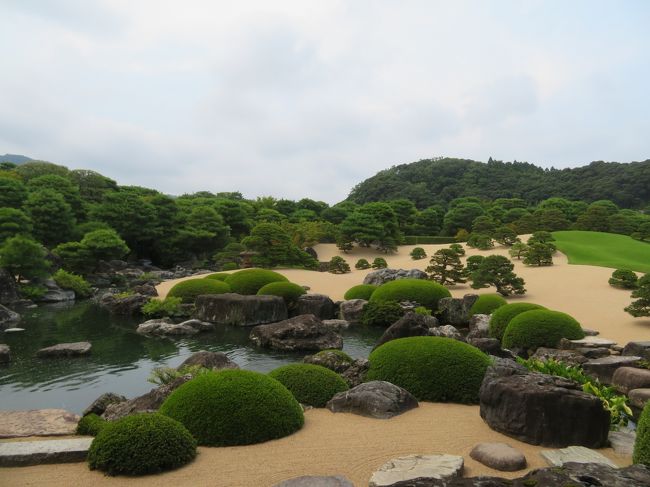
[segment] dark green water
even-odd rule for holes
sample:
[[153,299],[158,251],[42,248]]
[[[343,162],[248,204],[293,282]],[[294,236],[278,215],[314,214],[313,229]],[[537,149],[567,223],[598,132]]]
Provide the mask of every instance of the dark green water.
[[[74,305],[42,307],[20,311],[24,319],[16,326],[25,328],[25,332],[9,333],[0,332],[0,342],[11,346],[12,363],[0,366],[0,409],[15,410],[61,408],[79,413],[103,392],[116,392],[130,398],[148,391],[155,386],[147,381],[152,368],[163,366],[175,367],[196,350],[223,351],[242,368],[265,372],[288,363],[301,361],[304,354],[280,353],[256,348],[248,340],[250,328],[230,327],[219,327],[216,332],[199,334],[189,338],[147,338],[134,333],[139,321],[127,318],[114,317],[91,303],[82,303]],[[343,332],[344,350],[355,358],[366,357],[381,333],[379,329],[359,329]],[[39,359],[34,356],[38,349],[58,343],[88,341],[92,343],[92,353],[84,358]]]

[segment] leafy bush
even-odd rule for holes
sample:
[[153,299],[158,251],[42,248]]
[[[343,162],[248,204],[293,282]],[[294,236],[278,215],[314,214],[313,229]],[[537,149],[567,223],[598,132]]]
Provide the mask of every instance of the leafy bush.
[[464,248],[461,244],[457,243],[451,243],[453,244],[449,245],[449,249],[453,251],[460,257],[465,256],[466,252]]
[[75,296],[79,298],[84,298],[88,297],[93,293],[90,285],[83,277],[66,271],[60,268],[52,277],[59,287],[71,290],[75,292]]
[[636,289],[638,285],[638,277],[634,271],[623,269],[618,269],[613,272],[611,278],[607,281],[611,286],[623,289]]
[[180,297],[183,303],[194,303],[195,299],[200,295],[213,294],[221,294],[231,292],[230,286],[226,283],[222,281],[200,278],[202,279],[192,279],[180,282],[173,286],[167,294],[168,297]]
[[92,413],[81,418],[77,425],[76,432],[77,435],[96,436],[103,428],[107,422],[96,414]]
[[230,275],[229,273],[221,272],[219,273],[215,273],[205,276],[204,279],[211,279],[223,281]]
[[404,311],[400,305],[394,301],[387,301],[383,302],[370,302],[364,307],[361,319],[361,324],[369,326],[376,326],[387,327],[391,325],[401,318],[404,314]]
[[328,272],[336,274],[350,273],[350,267],[348,263],[342,257],[338,256],[333,256],[328,265]]
[[470,309],[470,316],[477,314],[483,314],[488,315],[492,314],[495,310],[507,304],[507,302],[501,295],[495,294],[482,294],[472,306]]
[[355,265],[355,269],[359,270],[368,269],[371,267],[370,263],[365,259],[361,258],[363,259],[359,259]]
[[642,464],[650,467],[650,401],[645,406],[641,414],[637,427],[637,434],[634,447],[633,456],[633,463],[638,464]]
[[491,237],[488,235],[476,233],[472,233],[467,240],[467,245],[470,247],[476,248],[480,250],[487,250],[494,247],[494,245]]
[[344,300],[359,299],[369,300],[372,294],[377,287],[376,285],[366,284],[360,284],[348,289],[344,295]]
[[562,338],[571,339],[582,339],[585,335],[579,323],[573,317],[561,312],[542,309],[526,311],[514,317],[507,326],[503,336],[502,343],[505,348],[521,347],[527,349],[535,349],[541,347],[549,347],[554,348]]
[[491,337],[496,338],[501,341],[504,333],[511,320],[516,316],[524,312],[539,309],[547,309],[543,306],[531,303],[519,302],[521,303],[511,303],[500,307],[492,313],[489,326],[489,332]]
[[181,310],[182,297],[177,297],[169,296],[162,300],[155,298],[151,298],[147,303],[142,306],[141,310],[144,315],[150,317],[162,317],[173,316],[179,313]]
[[225,281],[230,287],[232,292],[245,295],[255,295],[264,286],[273,282],[288,282],[288,279],[283,275],[273,271],[264,269],[246,269],[230,274]]
[[234,262],[225,262],[221,267],[222,270],[227,271],[240,269],[238,263]]
[[419,260],[421,259],[426,258],[427,255],[424,249],[420,247],[415,247],[410,253],[411,258],[414,260]]
[[43,297],[47,293],[47,289],[45,286],[38,284],[23,284],[21,283],[19,287],[19,292],[22,298],[32,300],[37,300]]
[[451,296],[450,291],[443,286],[435,282],[419,279],[399,279],[382,284],[374,291],[370,299],[371,302],[379,302],[394,301],[398,302],[407,301],[413,301],[429,309],[434,310],[438,309],[438,301],[443,298]]
[[430,316],[432,315],[432,311],[422,306],[419,306],[414,309],[414,313],[425,316]]
[[197,440],[200,445],[213,446],[231,446],[257,443],[286,436],[298,430],[303,426],[304,420],[302,409],[291,393],[279,382],[263,374],[245,370],[225,370],[217,372],[208,372],[200,375],[176,389],[165,401],[160,408],[160,412],[183,423]]
[[450,338],[419,336],[392,340],[382,345],[372,352],[369,357],[370,368],[366,376],[367,380],[382,380],[390,382],[406,389],[419,400],[441,402],[477,403],[479,389],[490,360],[484,353],[468,344]]
[[387,263],[385,259],[381,257],[376,257],[373,261],[372,265],[370,266],[374,269],[378,269],[387,268]]
[[279,281],[267,284],[260,289],[257,293],[257,295],[267,295],[278,296],[283,298],[288,308],[293,309],[296,305],[299,297],[306,293],[305,289],[301,285],[289,282]]
[[187,429],[176,421],[157,413],[127,416],[114,422],[108,423],[100,430],[90,447],[88,454],[89,466],[91,470],[98,469],[106,472],[111,475],[142,475],[160,472],[177,468],[190,462],[196,455],[196,441]]
[[340,375],[333,371],[322,366],[310,364],[290,364],[276,369],[269,373],[269,376],[277,380],[285,386],[293,395],[298,402],[315,407],[324,407],[329,400],[336,394],[349,388],[347,384]]

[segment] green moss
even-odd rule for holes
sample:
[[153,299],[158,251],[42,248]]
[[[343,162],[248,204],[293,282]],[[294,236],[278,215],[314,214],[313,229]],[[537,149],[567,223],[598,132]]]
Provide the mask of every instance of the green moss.
[[512,319],[504,332],[502,343],[505,348],[521,347],[527,349],[535,349],[541,347],[556,347],[561,338],[571,339],[584,339],[584,333],[579,323],[572,317],[564,313],[542,309],[523,312]]
[[472,306],[470,309],[470,316],[477,314],[482,314],[489,315],[499,308],[507,304],[507,302],[501,295],[497,294],[482,294]]
[[369,300],[372,294],[377,287],[376,285],[366,284],[360,284],[348,289],[344,295],[344,300],[359,299]]
[[364,307],[361,319],[361,324],[368,326],[373,326],[388,327],[400,319],[404,315],[404,311],[400,305],[400,304],[394,301],[388,301],[384,302],[370,302]]
[[264,374],[243,370],[224,370],[219,372],[206,372],[180,386],[165,401],[160,408],[160,412],[182,423],[194,436],[200,445],[213,446],[231,446],[258,443],[286,436],[300,429],[303,425],[304,419],[301,407],[290,392],[280,383]]
[[255,295],[261,288],[270,283],[283,281],[288,282],[286,277],[274,271],[263,269],[246,269],[231,274],[226,278],[225,282],[230,285],[232,292],[245,295]]
[[340,359],[350,363],[354,362],[354,359],[349,355],[341,350],[335,349],[327,349],[319,352],[314,355],[318,357],[329,355],[333,355],[332,354],[336,356]]
[[92,413],[81,418],[77,425],[76,434],[81,435],[92,436],[96,436],[106,424],[106,421],[97,415]]
[[297,284],[289,282],[278,281],[267,284],[260,289],[257,293],[257,295],[269,295],[282,297],[289,308],[294,308],[300,296],[306,293],[303,287]]
[[440,299],[451,296],[450,291],[443,286],[435,282],[419,279],[399,279],[382,284],[374,291],[369,302],[382,302],[393,301],[397,302],[408,301],[415,301],[420,305],[432,310],[436,310]]
[[168,297],[180,297],[183,303],[194,303],[195,299],[200,295],[215,294],[222,294],[231,292],[230,287],[224,282],[218,280],[202,279],[192,279],[180,282],[173,286],[167,294]]
[[223,272],[219,273],[215,273],[205,276],[204,279],[212,279],[221,281],[225,281],[225,280],[230,274],[228,273]]
[[640,416],[636,432],[637,434],[634,447],[633,456],[633,463],[638,464],[642,464],[650,467],[650,402],[645,405],[645,406]]
[[518,303],[511,303],[500,307],[492,313],[489,326],[490,327],[489,332],[491,337],[499,339],[501,341],[506,328],[512,319],[516,316],[524,312],[539,309],[547,309],[543,306],[531,303],[520,302]]
[[487,368],[490,363],[489,357],[476,348],[457,340],[441,337],[418,336],[398,339],[387,342],[372,352],[369,357],[370,367],[366,377],[367,380],[384,380],[402,387],[410,392],[419,400],[438,402],[478,403],[479,389]]
[[276,369],[269,373],[269,376],[277,380],[281,383],[291,392],[298,402],[315,407],[324,407],[329,400],[337,393],[345,391],[349,388],[347,384],[340,375],[327,368],[318,365],[308,364],[290,364]]
[[117,421],[108,423],[103,427],[91,444],[88,454],[88,462],[91,470],[98,469],[106,472],[111,475],[142,475],[161,472],[179,467],[193,460],[196,455],[196,441],[188,431],[178,422],[159,414],[138,414],[125,417]]

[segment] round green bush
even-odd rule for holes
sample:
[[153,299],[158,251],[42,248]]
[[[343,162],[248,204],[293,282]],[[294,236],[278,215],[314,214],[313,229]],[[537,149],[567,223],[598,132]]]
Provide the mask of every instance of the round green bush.
[[645,404],[645,406],[641,414],[637,425],[636,436],[633,453],[633,464],[642,464],[650,467],[650,402]]
[[348,385],[339,374],[327,368],[318,365],[297,363],[280,367],[270,372],[269,376],[277,380],[285,386],[293,395],[298,402],[304,404],[315,407],[325,407],[326,403],[336,394],[349,389]]
[[360,258],[355,265],[355,268],[359,270],[368,269],[372,266],[370,264],[366,259]]
[[221,281],[225,281],[225,279],[231,274],[223,272],[219,272],[221,273],[215,273],[205,276],[204,279],[212,279]]
[[221,266],[222,270],[226,271],[239,269],[239,265],[235,262],[226,262]]
[[519,302],[517,303],[511,303],[500,307],[492,313],[489,325],[489,333],[492,338],[496,338],[501,341],[504,333],[511,320],[516,316],[524,312],[539,309],[546,309],[545,307],[533,303]]
[[360,299],[369,300],[372,294],[377,287],[376,285],[366,284],[361,284],[351,287],[344,295],[344,299],[347,300],[356,299]]
[[470,309],[470,316],[477,314],[484,314],[488,315],[492,314],[495,310],[507,304],[507,302],[501,295],[495,294],[482,294],[472,306]]
[[91,444],[87,458],[91,470],[98,469],[112,475],[142,475],[160,472],[177,468],[193,460],[196,455],[196,441],[185,427],[172,419],[157,413],[146,413],[127,416],[114,422],[107,423],[101,430]]
[[288,307],[294,307],[300,296],[306,293],[303,287],[297,284],[289,282],[278,281],[267,284],[260,289],[257,293],[257,295],[267,295],[278,296],[283,298]]
[[373,326],[388,327],[400,319],[406,313],[400,305],[400,304],[394,301],[388,301],[384,302],[369,302],[363,309],[361,319],[361,324],[368,326]]
[[503,336],[502,343],[505,348],[518,347],[528,349],[535,349],[541,347],[556,347],[561,338],[572,339],[581,339],[585,336],[580,324],[573,318],[565,313],[543,309],[524,312],[514,317],[507,326]]
[[217,280],[200,278],[202,279],[192,279],[180,282],[173,286],[167,294],[168,297],[177,297],[181,298],[183,303],[194,303],[195,299],[200,295],[215,294],[222,294],[231,292],[230,286],[224,282]]
[[478,403],[480,386],[490,361],[487,355],[471,345],[453,339],[441,337],[418,336],[392,340],[378,347],[369,356],[369,370],[365,380],[382,380],[390,382],[407,390],[419,400],[438,402]]
[[418,279],[399,279],[382,284],[374,291],[369,302],[380,302],[393,301],[397,302],[408,301],[415,301],[420,305],[432,310],[436,310],[440,299],[451,296],[450,291],[443,286],[433,281]]
[[96,436],[106,424],[107,422],[96,414],[92,413],[81,418],[77,425],[76,434],[81,435],[92,436]]
[[638,277],[635,272],[625,269],[618,269],[613,271],[612,275],[608,282],[611,286],[623,289],[636,289],[638,286]]
[[288,282],[288,279],[283,275],[273,271],[264,269],[246,269],[230,274],[225,281],[230,287],[232,292],[245,295],[254,295],[264,286],[273,282]]
[[213,446],[231,446],[252,444],[283,437],[293,433],[303,427],[304,419],[302,409],[291,393],[279,382],[264,374],[245,370],[225,370],[217,372],[208,372],[201,374],[177,388],[165,401],[160,408],[160,412],[182,423],[193,435],[200,445]]

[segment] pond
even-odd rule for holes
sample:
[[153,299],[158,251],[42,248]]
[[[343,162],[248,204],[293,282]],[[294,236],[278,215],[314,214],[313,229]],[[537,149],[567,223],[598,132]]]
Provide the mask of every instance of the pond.
[[[219,326],[216,331],[183,338],[148,338],[134,332],[140,320],[112,316],[91,302],[83,302],[77,304],[43,306],[31,309],[18,310],[23,318],[18,326],[26,331],[11,333],[0,332],[0,342],[11,346],[12,362],[5,365],[0,364],[0,410],[15,410],[60,408],[79,413],[103,392],[114,392],[130,398],[144,393],[155,386],[147,381],[153,368],[162,366],[175,367],[196,351],[204,350],[224,352],[242,368],[263,372],[267,372],[281,365],[301,361],[305,354],[282,353],[257,348],[247,340],[251,328]],[[383,330],[360,327],[343,332],[344,351],[356,358],[367,357]],[[93,344],[90,356],[73,358],[39,359],[34,356],[38,349],[58,343],[88,341]]]

